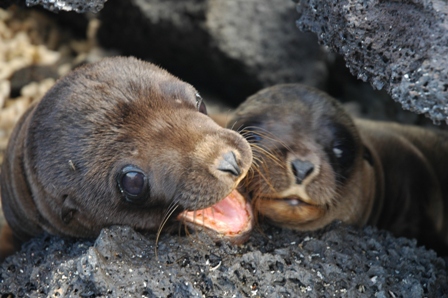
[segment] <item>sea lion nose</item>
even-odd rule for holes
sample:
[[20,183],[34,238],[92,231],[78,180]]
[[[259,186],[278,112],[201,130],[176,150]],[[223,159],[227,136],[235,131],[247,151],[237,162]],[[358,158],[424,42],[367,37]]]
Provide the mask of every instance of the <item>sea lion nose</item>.
[[303,180],[307,177],[312,173],[314,169],[314,165],[311,162],[307,161],[303,161],[299,159],[294,159],[291,163],[293,173],[296,179],[296,183],[298,184],[302,184]]
[[234,152],[230,151],[222,155],[222,158],[219,163],[217,169],[223,172],[227,172],[233,175],[234,176],[240,176],[241,174],[241,170],[237,163],[237,159]]

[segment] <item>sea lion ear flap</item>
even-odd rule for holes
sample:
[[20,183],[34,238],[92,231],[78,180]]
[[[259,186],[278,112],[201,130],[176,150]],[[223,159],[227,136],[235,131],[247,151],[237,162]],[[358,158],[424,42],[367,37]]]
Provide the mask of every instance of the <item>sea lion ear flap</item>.
[[372,166],[374,166],[374,160],[371,152],[369,148],[364,144],[363,147],[363,156],[364,160],[365,160]]
[[77,211],[76,206],[69,195],[63,195],[63,203],[61,209],[61,213],[60,215],[61,219],[65,224],[69,224],[73,218],[73,217]]

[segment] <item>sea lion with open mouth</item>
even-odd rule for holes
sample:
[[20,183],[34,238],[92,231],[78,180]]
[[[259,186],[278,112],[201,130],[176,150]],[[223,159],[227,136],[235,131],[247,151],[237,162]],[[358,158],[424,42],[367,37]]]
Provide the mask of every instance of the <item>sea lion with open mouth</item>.
[[353,120],[338,102],[322,92],[299,84],[285,84],[264,89],[249,98],[238,107],[228,125],[237,130],[252,144],[254,161],[253,172],[245,178],[242,184],[246,186],[256,213],[280,226],[301,230],[312,230],[320,228],[337,219],[358,226],[369,224],[392,231],[395,235],[417,238],[420,242],[442,254],[448,254],[448,132],[424,129],[419,127],[364,120]]
[[1,193],[3,210],[8,224],[2,232],[2,257],[12,252],[6,247],[13,242],[17,244],[43,232],[68,237],[96,237],[102,228],[113,225],[128,225],[138,230],[154,232],[177,221],[193,222],[216,231],[224,236],[236,239],[251,229],[251,208],[235,189],[248,170],[253,159],[249,143],[235,131],[222,128],[207,116],[204,102],[193,87],[154,65],[134,58],[116,57],[80,67],[58,81],[41,100],[32,106],[21,118],[10,139],[2,167]]

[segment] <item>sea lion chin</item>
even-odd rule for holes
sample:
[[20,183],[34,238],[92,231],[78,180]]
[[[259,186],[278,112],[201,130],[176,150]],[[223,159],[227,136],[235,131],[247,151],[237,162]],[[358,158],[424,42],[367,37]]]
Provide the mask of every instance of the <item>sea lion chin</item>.
[[[33,105],[21,118],[10,139],[2,168],[1,195],[5,218],[16,239],[23,241],[43,232],[68,237],[96,237],[102,228],[113,225],[127,225],[139,230],[154,232],[163,226],[170,226],[176,219],[191,220],[198,218],[182,217],[181,213],[210,207],[225,198],[230,201],[235,197],[234,191],[252,163],[252,154],[248,142],[237,133],[220,127],[206,115],[206,109],[202,99],[194,88],[153,64],[132,58],[115,57],[77,68],[54,85],[41,100]],[[244,209],[246,205],[238,203],[230,206],[242,208],[232,212],[240,217],[240,231],[247,232],[251,225],[251,211]],[[214,223],[206,219],[199,221],[211,229],[215,228]],[[225,213],[223,206],[219,206],[221,213]],[[230,219],[221,217],[222,222]],[[226,237],[226,231],[220,230]]]
[[417,238],[420,242],[442,254],[448,254],[448,166],[448,133],[441,131],[431,131],[416,127],[382,122],[352,119],[339,103],[323,92],[298,84],[286,84],[271,87],[260,91],[250,97],[237,108],[227,127],[236,128],[252,145],[254,162],[252,174],[247,176],[242,183],[251,198],[255,213],[279,226],[300,230],[313,230],[321,228],[336,220],[360,226],[371,224],[390,230],[396,235]]

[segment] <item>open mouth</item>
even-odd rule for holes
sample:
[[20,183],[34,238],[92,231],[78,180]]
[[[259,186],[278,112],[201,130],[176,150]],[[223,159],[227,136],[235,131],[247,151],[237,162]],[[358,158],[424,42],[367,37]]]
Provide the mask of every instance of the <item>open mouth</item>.
[[237,190],[233,190],[232,192],[219,202],[207,208],[194,211],[184,211],[180,213],[177,219],[185,221],[195,225],[205,227],[216,232],[221,236],[235,243],[240,242],[243,237],[247,235],[252,228],[253,222],[253,218],[252,209],[249,202],[248,204],[245,199]]
[[263,198],[263,200],[269,200],[286,203],[291,206],[301,206],[299,205],[308,206],[315,206],[315,205],[305,202],[304,200],[297,196],[288,196],[290,197],[278,198]]

